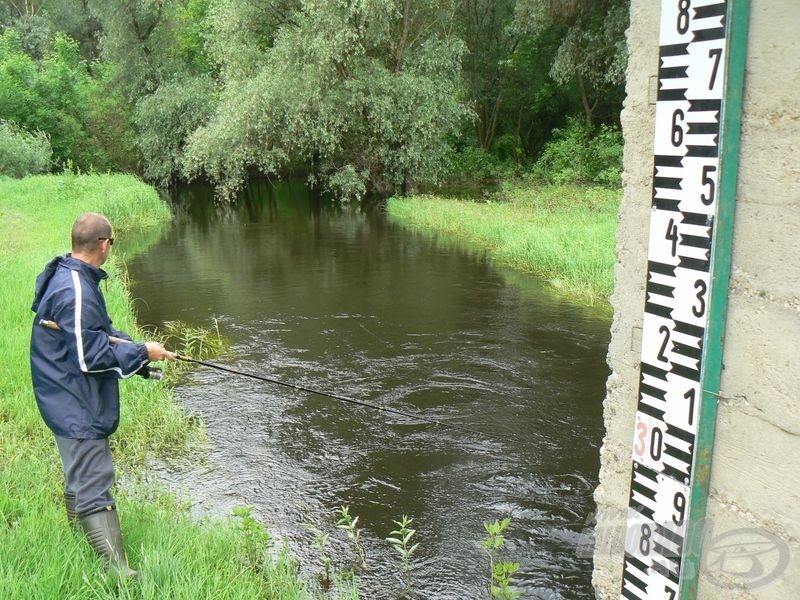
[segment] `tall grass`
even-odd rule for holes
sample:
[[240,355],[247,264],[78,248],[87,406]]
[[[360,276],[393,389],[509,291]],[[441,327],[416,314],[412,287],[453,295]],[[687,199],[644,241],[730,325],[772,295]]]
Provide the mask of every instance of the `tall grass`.
[[616,216],[620,194],[617,190],[568,185],[536,186],[517,184],[506,186],[503,192],[485,203],[429,196],[418,196],[406,199],[391,198],[388,205],[390,218],[418,230],[452,236],[485,250],[496,261],[544,278],[560,292],[588,304],[603,304],[607,302],[614,284]]
[[[136,377],[122,382],[122,424],[111,442],[119,473],[128,483],[116,493],[130,563],[143,574],[143,582],[123,584],[121,590],[107,580],[100,563],[81,535],[70,530],[63,510],[61,465],[53,439],[38,414],[30,383],[28,352],[33,313],[30,309],[35,277],[49,259],[68,250],[70,228],[76,215],[89,210],[107,213],[115,228],[115,254],[157,234],[171,215],[154,190],[132,177],[120,175],[35,176],[20,180],[0,178],[0,327],[2,342],[0,349],[0,592],[3,598],[169,598],[174,599],[309,598],[315,595],[297,576],[296,567],[285,551],[265,552],[257,566],[245,554],[242,528],[228,522],[192,522],[179,502],[138,475],[146,458],[191,452],[204,438],[203,428],[173,404],[170,392],[161,384]],[[134,323],[131,299],[125,287],[120,257],[105,266],[111,275],[105,294],[116,327],[144,340]],[[355,592],[345,591],[341,595],[354,598]]]

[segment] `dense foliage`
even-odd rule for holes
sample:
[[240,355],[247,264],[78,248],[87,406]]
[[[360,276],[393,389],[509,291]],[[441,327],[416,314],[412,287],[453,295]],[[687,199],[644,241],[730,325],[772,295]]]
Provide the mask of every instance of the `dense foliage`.
[[80,55],[77,42],[61,33],[55,33],[41,49],[41,58],[37,59],[29,53],[30,41],[20,30],[10,29],[0,36],[0,119],[11,122],[29,132],[41,131],[49,136],[56,165],[71,163],[80,168],[110,169],[128,166],[123,158],[125,152],[119,150],[119,138],[115,136],[115,130],[124,140],[125,134],[113,125],[119,106],[106,88],[106,72],[101,70],[92,76]]
[[531,170],[531,175],[535,178],[551,183],[559,184],[576,182],[583,183],[594,183],[610,186],[615,186],[620,184],[623,142],[621,131],[603,125],[590,130],[580,119],[572,118],[564,128],[554,130],[552,139],[545,148]]
[[39,131],[30,133],[22,129],[14,123],[0,120],[0,175],[15,177],[22,177],[27,175],[47,172],[50,168],[52,159],[52,149],[47,135]]
[[[0,0],[0,117],[30,135],[47,134],[53,151],[53,168],[133,170],[162,186],[180,178],[208,177],[232,193],[254,172],[281,175],[291,171],[308,175],[310,181],[343,197],[359,197],[368,191],[395,192],[459,176],[495,179],[534,171],[544,178],[617,184],[616,135],[624,81],[629,0],[83,0]],[[542,172],[566,151],[577,151],[583,164],[580,174]],[[572,115],[582,121],[580,135],[562,133],[577,130]]]
[[[302,163],[313,166],[311,175],[342,196],[361,196],[369,183],[376,188],[396,188],[409,178],[433,181],[441,179],[449,139],[457,133],[461,119],[469,114],[460,90],[459,67],[464,48],[458,38],[447,38],[435,28],[424,30],[429,23],[415,23],[411,14],[399,14],[393,0],[350,2],[307,1],[277,33],[274,44],[262,51],[251,47],[251,54],[262,56],[249,67],[226,70],[222,76],[224,88],[220,104],[211,121],[190,138],[185,161],[187,172],[194,174],[204,171],[227,187],[235,187],[243,181],[249,167],[255,166],[265,173],[276,173],[291,164]],[[435,13],[435,2],[425,7]]]

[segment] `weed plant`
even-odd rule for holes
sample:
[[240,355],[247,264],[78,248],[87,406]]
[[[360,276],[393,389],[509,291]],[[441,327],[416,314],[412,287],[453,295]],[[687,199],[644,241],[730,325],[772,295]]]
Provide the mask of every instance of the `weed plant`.
[[412,568],[411,561],[411,557],[418,548],[419,543],[410,544],[412,539],[416,533],[415,529],[410,528],[410,524],[414,520],[403,514],[400,520],[392,520],[398,528],[390,532],[386,539],[395,549],[401,556],[403,563],[403,567],[406,579],[406,588],[410,593],[411,587],[411,574]]
[[613,288],[614,280],[616,220],[620,190],[569,185],[534,186],[529,184],[516,183],[506,185],[502,193],[483,203],[431,196],[389,199],[388,210],[390,217],[398,222],[420,231],[450,237],[487,252],[493,260],[544,278],[557,290],[586,304],[606,304]]
[[165,327],[163,333],[163,343],[170,349],[182,355],[201,360],[220,355],[227,346],[219,331],[218,325],[216,321],[214,331],[210,331],[204,328],[191,326],[181,321],[171,321]]
[[[255,569],[250,550],[265,539],[254,535],[259,528],[240,515],[240,527],[228,521],[193,523],[181,502],[153,488],[140,469],[148,458],[190,454],[203,440],[203,429],[174,404],[169,389],[160,383],[136,377],[121,382],[122,412],[120,429],[111,439],[118,475],[127,482],[116,493],[128,555],[131,565],[143,574],[142,582],[124,582],[118,589],[105,575],[100,561],[80,534],[69,528],[63,506],[61,465],[53,437],[40,418],[31,388],[28,353],[33,314],[30,310],[35,278],[49,259],[68,251],[70,230],[76,215],[89,210],[107,213],[115,228],[114,258],[104,267],[110,274],[105,295],[115,326],[141,340],[146,338],[134,323],[131,298],[126,288],[119,251],[128,252],[144,238],[154,238],[171,216],[154,189],[127,175],[64,175],[31,177],[19,180],[0,178],[0,276],[0,330],[4,331],[0,354],[0,588],[3,599],[52,598],[190,599],[311,598],[315,596],[297,575],[296,565],[285,552],[261,553]],[[354,589],[341,586],[334,592],[341,598],[356,598]]]
[[336,523],[336,527],[344,531],[352,544],[357,557],[359,565],[364,565],[366,561],[366,555],[363,547],[360,543],[360,529],[357,528],[359,517],[349,514],[349,506],[343,506],[336,510],[340,517]]
[[329,541],[330,539],[329,534],[324,532],[309,522],[303,525],[314,534],[314,538],[312,547],[319,551],[323,569],[318,578],[323,589],[328,589],[331,583],[332,561],[328,551]]
[[504,600],[514,600],[522,594],[511,587],[511,577],[520,567],[519,563],[499,559],[499,553],[505,544],[505,539],[502,533],[507,529],[511,522],[511,518],[506,518],[501,521],[489,522],[483,524],[488,535],[486,539],[481,542],[489,557],[490,567],[490,592],[492,598],[500,598]]

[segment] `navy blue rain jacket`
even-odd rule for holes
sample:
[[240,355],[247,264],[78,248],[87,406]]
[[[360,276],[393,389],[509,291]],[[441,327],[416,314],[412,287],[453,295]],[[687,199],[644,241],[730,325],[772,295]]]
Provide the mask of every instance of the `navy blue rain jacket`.
[[[130,340],[128,335],[113,328],[99,284],[108,274],[103,270],[68,255],[53,258],[37,278],[32,309],[36,314],[32,329],[30,358],[33,387],[39,410],[46,424],[56,435],[76,439],[102,439],[115,432],[120,422],[118,379],[130,377],[149,362],[146,345],[136,343],[110,343],[109,335]],[[55,321],[62,330],[54,330],[40,325],[41,320]]]

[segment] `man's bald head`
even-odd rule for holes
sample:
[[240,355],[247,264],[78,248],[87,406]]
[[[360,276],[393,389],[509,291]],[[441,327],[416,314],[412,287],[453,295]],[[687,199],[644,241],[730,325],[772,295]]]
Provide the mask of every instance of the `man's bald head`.
[[111,224],[104,215],[97,213],[89,212],[79,216],[73,225],[71,234],[72,254],[80,254],[92,252],[98,249],[101,244],[101,238],[108,238],[112,237],[113,232]]

